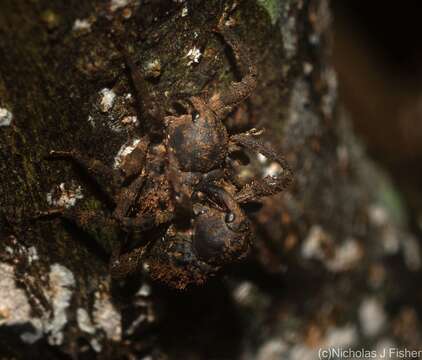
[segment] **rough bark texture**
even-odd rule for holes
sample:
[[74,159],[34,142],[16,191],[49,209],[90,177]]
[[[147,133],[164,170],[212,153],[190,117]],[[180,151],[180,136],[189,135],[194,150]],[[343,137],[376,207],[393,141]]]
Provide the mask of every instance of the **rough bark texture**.
[[[101,206],[67,164],[43,161],[43,156],[51,149],[76,148],[113,166],[120,148],[134,139],[130,121],[143,120],[129,94],[133,91],[120,54],[109,35],[113,28],[124,32],[124,42],[131,48],[143,70],[150,74],[149,91],[164,108],[173,100],[226,86],[239,74],[219,38],[210,33],[222,14],[222,1],[136,1],[122,0],[96,1],[2,0],[0,7],[0,196],[1,215],[0,272],[0,351],[3,358],[256,359],[316,359],[320,347],[338,346],[372,349],[391,346],[417,347],[421,342],[419,315],[422,292],[413,286],[420,277],[420,252],[417,240],[407,232],[406,215],[395,190],[383,174],[368,161],[352,134],[345,115],[337,110],[336,77],[328,62],[330,14],[326,0],[242,0],[232,16],[236,33],[254,54],[259,69],[258,90],[226,121],[231,131],[264,126],[268,140],[285,154],[295,171],[295,185],[286,193],[266,200],[263,208],[253,216],[256,241],[250,258],[204,286],[179,293],[154,283],[142,274],[121,282],[111,282],[105,261],[114,235],[88,224],[89,237],[59,221],[32,223],[29,218],[36,212],[63,203],[98,210]],[[273,164],[256,161],[254,171],[271,172]]]

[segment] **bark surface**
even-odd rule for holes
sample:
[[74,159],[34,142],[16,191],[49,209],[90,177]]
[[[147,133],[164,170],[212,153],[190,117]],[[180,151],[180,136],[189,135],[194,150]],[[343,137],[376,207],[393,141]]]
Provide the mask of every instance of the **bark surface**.
[[[336,77],[329,63],[330,15],[327,0],[240,0],[230,24],[255,57],[259,71],[258,87],[252,97],[229,116],[226,123],[232,133],[258,126],[266,129],[266,139],[285,155],[295,172],[295,184],[285,193],[265,200],[263,208],[252,215],[255,239],[252,255],[203,287],[178,292],[152,282],[144,274],[119,282],[111,281],[107,268],[108,253],[115,234],[87,223],[88,236],[58,220],[33,223],[30,218],[35,212],[55,206],[80,206],[88,210],[101,211],[101,205],[68,164],[48,161],[42,159],[51,149],[64,150],[75,148],[112,166],[119,163],[121,152],[136,136],[131,124],[144,121],[134,101],[133,88],[111,33],[118,33],[149,79],[148,90],[155,102],[165,110],[177,99],[225,88],[240,74],[222,41],[212,33],[226,4],[221,1],[137,1],[125,0],[95,1],[3,0],[0,7],[0,352],[3,358],[88,359],[314,359],[321,347],[350,347],[370,349],[399,346],[414,348],[421,344],[420,313],[421,291],[414,286],[421,277],[420,244],[407,230],[406,215],[396,191],[386,176],[369,161],[353,134],[345,114],[338,110]],[[256,157],[251,168],[258,174],[270,174],[276,166]]]

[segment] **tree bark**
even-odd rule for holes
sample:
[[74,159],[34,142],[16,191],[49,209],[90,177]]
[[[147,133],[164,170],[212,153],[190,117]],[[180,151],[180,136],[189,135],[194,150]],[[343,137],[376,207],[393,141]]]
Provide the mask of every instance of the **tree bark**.
[[[253,359],[318,358],[318,348],[331,347],[376,349],[385,346],[417,347],[421,342],[419,319],[421,292],[413,286],[421,278],[419,242],[408,232],[405,211],[390,180],[368,159],[353,135],[346,116],[337,106],[336,76],[330,65],[330,15],[327,0],[240,0],[229,22],[256,60],[259,72],[257,89],[250,99],[229,116],[226,123],[231,133],[255,127],[266,128],[266,139],[285,155],[295,171],[294,186],[279,196],[266,198],[262,209],[252,215],[255,238],[253,250],[247,261],[232,267],[203,286],[180,293],[153,282],[144,273],[121,282],[111,281],[107,268],[107,253],[116,235],[88,223],[89,236],[60,221],[32,222],[31,215],[53,206],[78,206],[98,212],[101,205],[68,164],[43,160],[51,149],[67,150],[75,148],[112,166],[119,161],[118,152],[135,138],[132,123],[145,120],[135,104],[131,82],[111,33],[117,33],[149,79],[148,90],[154,102],[166,109],[177,99],[225,88],[238,77],[238,70],[220,39],[211,33],[229,2],[216,1],[133,1],[129,0],[91,1],[4,0],[0,6],[0,191],[1,220],[0,269],[0,352],[4,358]],[[272,172],[275,165],[255,158],[251,167],[256,174]]]

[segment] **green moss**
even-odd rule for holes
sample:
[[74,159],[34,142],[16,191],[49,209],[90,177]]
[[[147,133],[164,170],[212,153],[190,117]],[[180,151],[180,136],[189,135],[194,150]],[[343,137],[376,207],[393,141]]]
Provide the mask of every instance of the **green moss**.
[[274,25],[278,20],[280,16],[280,0],[258,0],[258,3],[264,8],[265,8],[269,15],[271,19],[272,24]]
[[377,198],[380,205],[384,207],[389,213],[396,224],[404,226],[408,223],[408,218],[403,201],[401,196],[387,176],[380,180],[379,186],[379,190],[377,194]]

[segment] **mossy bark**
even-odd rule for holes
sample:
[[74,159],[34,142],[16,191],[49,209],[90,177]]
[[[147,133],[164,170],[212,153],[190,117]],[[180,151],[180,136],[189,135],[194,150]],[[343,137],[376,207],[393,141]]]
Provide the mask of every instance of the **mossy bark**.
[[[4,357],[82,358],[137,358],[204,359],[243,359],[297,358],[301,353],[312,358],[322,346],[377,346],[383,338],[395,344],[417,345],[420,338],[417,303],[422,294],[411,286],[420,278],[419,246],[407,231],[406,217],[393,187],[368,161],[355,140],[344,115],[337,111],[336,77],[328,62],[330,15],[326,0],[241,1],[231,17],[232,26],[256,60],[259,71],[258,87],[253,96],[226,120],[231,132],[257,127],[265,127],[267,140],[284,153],[295,171],[295,185],[282,195],[264,200],[264,208],[252,215],[256,240],[250,258],[202,287],[179,293],[153,283],[144,275],[116,283],[109,279],[106,258],[114,233],[89,223],[90,238],[58,221],[32,222],[30,216],[51,206],[52,190],[76,192],[81,182],[67,164],[43,160],[49,150],[75,148],[112,166],[118,151],[136,132],[127,119],[145,120],[135,106],[131,84],[112,33],[118,34],[144,72],[149,73],[148,91],[154,101],[167,109],[177,99],[226,87],[240,74],[222,42],[212,32],[224,9],[224,1],[93,1],[4,0],[0,5],[0,107],[14,115],[10,125],[0,127],[1,276],[0,285],[0,351]],[[83,199],[76,199],[76,206],[102,211],[90,188],[82,186]],[[255,171],[271,171],[271,164],[253,161]]]

